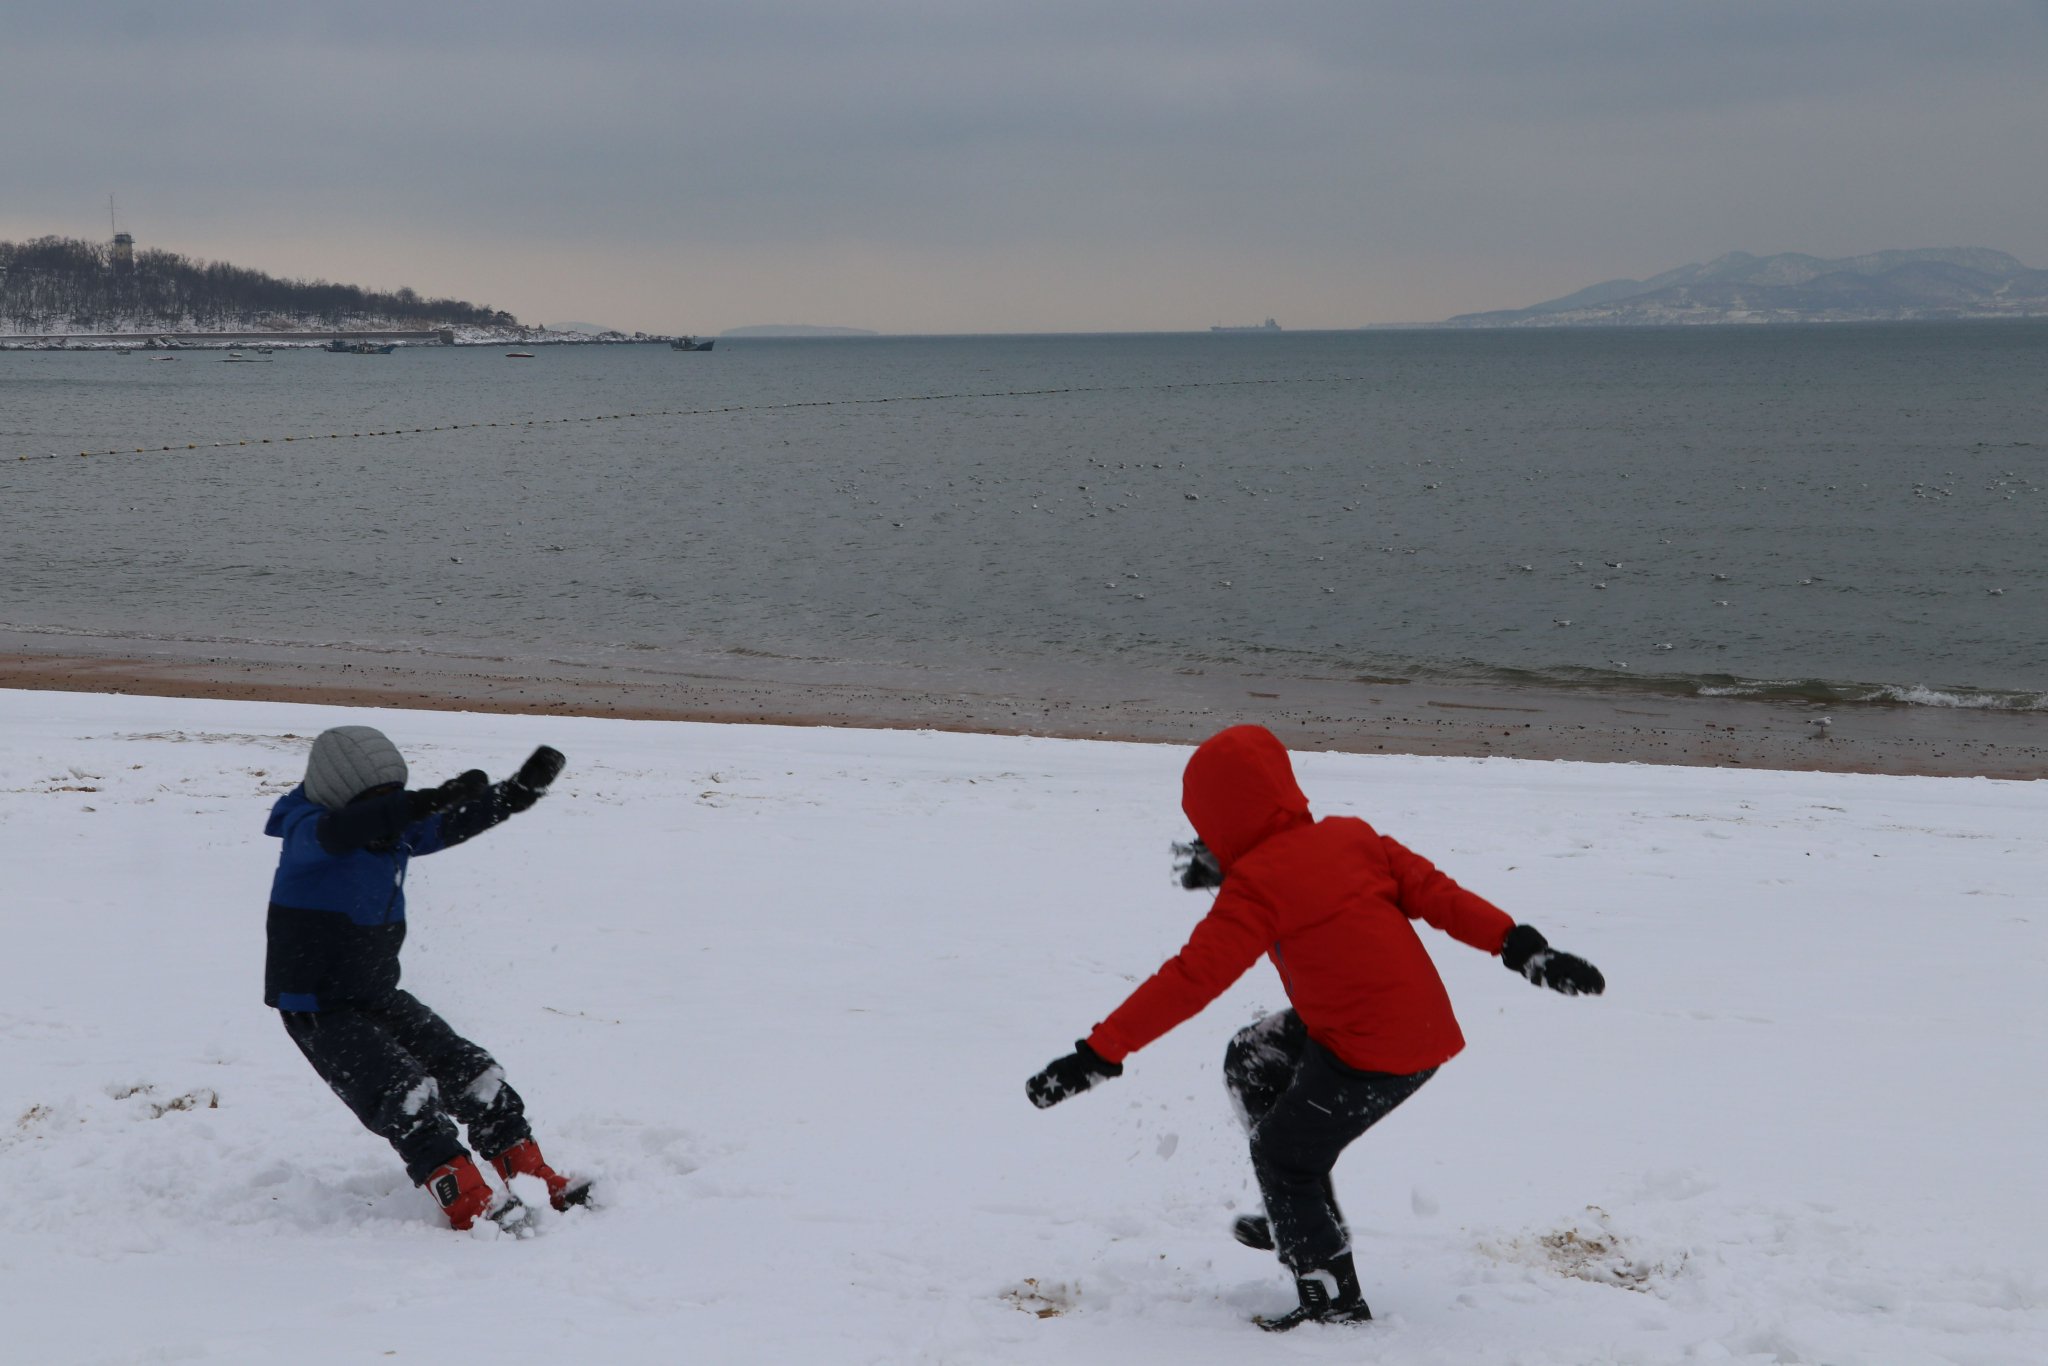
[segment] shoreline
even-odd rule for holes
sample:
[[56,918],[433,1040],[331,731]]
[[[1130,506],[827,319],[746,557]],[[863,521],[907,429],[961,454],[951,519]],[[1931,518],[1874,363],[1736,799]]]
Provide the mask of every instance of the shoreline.
[[[324,351],[333,340],[386,343],[405,349],[473,349],[506,346],[667,346],[679,338],[552,334],[531,336],[469,336],[446,340],[438,336],[404,331],[338,331],[318,333],[275,333],[77,334],[42,337],[23,334],[0,335],[0,352],[45,354],[74,353],[90,354],[146,352],[168,354],[180,351],[219,351],[261,348],[292,351]],[[174,337],[168,345],[155,340],[166,335]]]
[[1695,698],[1364,678],[1300,677],[1233,669],[1142,670],[1079,666],[1026,673],[1006,668],[802,659],[734,649],[686,659],[546,658],[437,654],[378,646],[298,646],[237,641],[155,641],[66,635],[64,643],[0,632],[0,688],[292,702],[341,707],[376,707],[726,723],[956,731],[1191,745],[1231,723],[1264,723],[1291,749],[2027,780],[2048,777],[2048,712],[1870,704],[1833,712],[1818,704],[1739,698]]

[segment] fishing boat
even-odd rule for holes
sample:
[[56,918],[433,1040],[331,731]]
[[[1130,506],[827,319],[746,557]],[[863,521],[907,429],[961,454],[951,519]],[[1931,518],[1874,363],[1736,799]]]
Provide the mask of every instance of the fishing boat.
[[524,351],[514,351],[506,353],[506,358],[530,359],[535,357],[535,353]]
[[325,344],[322,349],[330,353],[364,355],[377,355],[390,354],[396,350],[396,343],[375,343],[365,340],[351,342],[338,337]]
[[715,339],[699,340],[693,337],[681,337],[671,341],[672,350],[683,351],[711,351],[715,344]]

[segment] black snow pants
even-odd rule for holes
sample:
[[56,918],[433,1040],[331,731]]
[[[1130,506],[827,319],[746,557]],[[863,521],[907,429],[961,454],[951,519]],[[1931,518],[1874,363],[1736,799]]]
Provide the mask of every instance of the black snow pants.
[[456,1033],[442,1018],[406,991],[397,990],[374,1003],[310,1012],[280,1012],[287,1032],[321,1076],[364,1125],[394,1146],[415,1184],[422,1184],[433,1171],[465,1151],[455,1125],[460,1120],[480,1156],[494,1157],[531,1135],[521,1100],[487,1051]]
[[1407,1075],[1354,1070],[1309,1037],[1296,1012],[1290,1009],[1263,1018],[1235,1035],[1225,1053],[1224,1077],[1250,1139],[1250,1153],[1280,1260],[1299,1274],[1328,1267],[1334,1258],[1350,1250],[1349,1232],[1334,1194],[1330,1173],[1344,1148],[1411,1095],[1436,1072],[1434,1068]]

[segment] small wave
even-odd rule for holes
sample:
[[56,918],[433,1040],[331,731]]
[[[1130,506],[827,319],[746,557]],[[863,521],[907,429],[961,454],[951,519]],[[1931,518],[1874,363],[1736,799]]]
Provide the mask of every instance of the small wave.
[[1679,685],[1701,697],[1722,697],[1811,702],[1827,704],[1859,701],[1875,690],[1841,685],[1815,679],[1764,679],[1715,678],[1698,680],[1678,679]]
[[1898,705],[1987,710],[2048,711],[2048,693],[1964,688],[1935,688],[1924,685],[1874,685],[1830,682],[1823,680],[1738,680],[1729,682],[1701,683],[1696,690],[1698,696],[1800,701],[1839,706],[1874,705]]
[[1961,687],[1937,688],[1919,684],[1870,684],[1820,679],[1744,679],[1725,676],[1693,677],[1680,675],[1646,676],[1638,680],[1621,674],[1591,685],[1624,688],[1647,685],[1650,690],[1699,696],[1801,703],[1840,707],[1867,706],[1911,706],[2010,711],[2048,711],[2048,692],[1984,689]]
[[1411,670],[1418,675],[1443,681],[1489,684],[1543,690],[1589,691],[1782,702],[1823,707],[1907,706],[2023,712],[2048,711],[2048,692],[1913,684],[1880,684],[1813,678],[1749,678],[1727,674],[1653,673],[1566,666],[1545,669],[1486,665],[1472,659],[1448,666],[1422,666]]
[[1971,690],[1938,690],[1919,685],[1904,686],[1888,685],[1879,689],[1874,697],[1862,700],[1942,707],[2030,711],[2048,711],[2048,692],[2002,692]]

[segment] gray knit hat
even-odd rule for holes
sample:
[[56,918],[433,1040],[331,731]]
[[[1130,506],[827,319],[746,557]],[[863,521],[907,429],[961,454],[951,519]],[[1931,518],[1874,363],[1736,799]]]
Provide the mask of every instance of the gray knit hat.
[[333,728],[321,733],[314,741],[303,786],[309,799],[323,807],[339,810],[364,791],[388,783],[405,784],[408,774],[407,764],[393,743],[381,732],[369,726],[352,725]]

